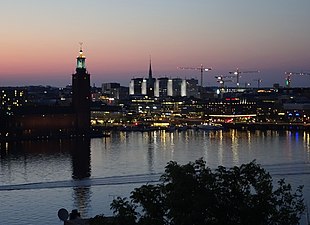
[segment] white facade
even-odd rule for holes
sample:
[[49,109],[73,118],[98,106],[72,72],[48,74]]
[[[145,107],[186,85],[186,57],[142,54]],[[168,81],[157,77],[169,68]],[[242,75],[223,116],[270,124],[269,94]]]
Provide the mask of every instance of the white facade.
[[145,79],[144,78],[142,84],[141,88],[142,90],[141,91],[142,95],[147,95],[147,80]]
[[170,79],[168,80],[167,95],[169,96],[173,96],[173,84],[172,79]]
[[[164,97],[166,96],[175,97],[179,96],[184,97],[191,97],[189,96],[196,97],[198,94],[198,85],[197,87],[198,81],[195,79],[191,79],[189,80],[177,78],[170,79],[166,78],[160,78],[155,80],[154,85],[154,97]],[[131,80],[129,86],[129,94],[132,95],[140,94],[143,95],[147,95],[148,81],[146,78],[137,78]]]
[[183,97],[187,96],[187,84],[186,80],[182,80],[181,89],[181,96]]
[[129,95],[134,95],[135,94],[134,91],[134,80],[131,80],[129,86]]
[[154,95],[155,97],[159,97],[159,81],[160,80],[156,79],[154,87]]

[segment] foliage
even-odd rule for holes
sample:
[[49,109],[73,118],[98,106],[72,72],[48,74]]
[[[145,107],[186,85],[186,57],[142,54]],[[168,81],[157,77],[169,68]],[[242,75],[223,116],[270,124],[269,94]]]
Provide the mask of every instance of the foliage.
[[119,224],[160,225],[235,225],[274,225],[287,224],[294,225],[299,223],[300,217],[305,209],[302,194],[302,186],[298,187],[294,193],[290,184],[286,184],[283,178],[278,183],[278,187],[274,190],[272,178],[263,168],[254,161],[244,164],[239,167],[227,168],[220,166],[214,171],[207,167],[205,161],[200,159],[182,166],[173,161],[169,162],[165,168],[165,173],[162,175],[160,183],[155,185],[144,185],[131,192],[130,201],[125,198],[118,198],[112,202],[111,207],[114,211],[116,218],[119,218]]
[[90,225],[107,225],[107,223],[105,223],[105,219],[104,215],[99,215],[95,216],[96,217],[90,219],[89,222]]
[[135,211],[136,207],[124,198],[116,197],[111,204],[111,209],[113,209],[113,213],[116,214],[116,218],[117,224],[132,225],[136,224],[135,222],[137,218],[137,214]]
[[89,224],[92,225],[122,225],[120,224],[129,225],[135,225],[137,217],[136,218],[137,213],[135,211],[135,207],[128,201],[124,198],[117,197],[111,204],[111,210],[112,208],[114,214],[118,214],[114,217],[106,217],[103,215],[98,215],[93,218],[90,219]]

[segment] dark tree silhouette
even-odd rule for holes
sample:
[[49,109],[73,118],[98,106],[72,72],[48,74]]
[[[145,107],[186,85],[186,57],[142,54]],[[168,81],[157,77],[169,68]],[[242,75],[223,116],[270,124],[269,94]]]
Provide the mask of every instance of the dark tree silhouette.
[[168,163],[159,183],[152,185],[143,185],[131,192],[130,200],[123,198],[118,198],[113,201],[111,205],[116,217],[115,224],[164,225],[247,225],[281,225],[286,224],[295,225],[299,224],[300,218],[305,209],[302,194],[302,185],[293,191],[291,185],[285,183],[284,179],[280,180],[276,188],[274,188],[272,178],[269,173],[254,161],[244,164],[239,167],[227,168],[220,166],[215,170],[208,168],[204,160],[200,159],[192,163],[181,165],[173,161]]

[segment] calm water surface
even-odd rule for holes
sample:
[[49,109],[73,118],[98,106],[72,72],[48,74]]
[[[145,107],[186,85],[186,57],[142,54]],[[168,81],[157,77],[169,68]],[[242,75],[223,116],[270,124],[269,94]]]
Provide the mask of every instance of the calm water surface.
[[168,162],[172,160],[184,164],[202,157],[210,168],[215,168],[220,165],[228,167],[250,162],[254,159],[273,175],[274,180],[284,178],[295,187],[299,185],[304,185],[304,195],[306,202],[310,202],[310,134],[306,132],[250,131],[239,131],[235,130],[208,132],[189,130],[185,132],[166,132],[162,131],[150,132],[122,132],[112,133],[111,137],[98,139],[84,140],[65,140],[10,143],[1,143],[0,174],[0,223],[8,225],[39,224],[57,225],[64,224],[57,218],[57,211],[61,208],[66,208],[69,212],[73,209],[78,209],[84,217],[91,217],[100,214],[111,215],[109,205],[116,196],[128,196],[133,189],[147,182],[157,180]]

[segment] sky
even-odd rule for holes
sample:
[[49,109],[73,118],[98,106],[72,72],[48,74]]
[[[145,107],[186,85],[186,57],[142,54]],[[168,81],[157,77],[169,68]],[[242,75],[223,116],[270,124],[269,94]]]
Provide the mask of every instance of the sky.
[[[217,85],[215,76],[221,75],[226,76],[231,71],[259,70],[260,73],[243,74],[240,80],[240,84],[251,83],[254,87],[256,79],[262,79],[261,86],[271,87],[275,82],[284,85],[286,72],[310,72],[310,0],[262,0],[258,1],[238,0],[192,0],[82,0],[0,0],[0,35],[1,56],[0,65],[0,86],[46,85],[57,86],[65,86],[71,83],[71,75],[75,70],[79,46],[79,42],[83,42],[83,48],[86,59],[87,70],[91,75],[91,83],[97,86],[107,82],[118,82],[127,87],[132,77],[147,77],[150,57],[152,61],[153,77],[157,78],[162,77],[197,78],[200,82],[200,72],[196,70],[181,70],[177,67],[211,67],[212,71],[204,73],[204,85]],[[310,75],[303,76],[293,75],[291,87],[310,87]]]

